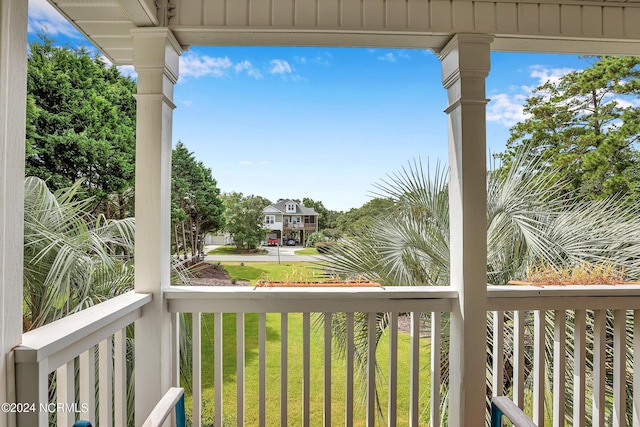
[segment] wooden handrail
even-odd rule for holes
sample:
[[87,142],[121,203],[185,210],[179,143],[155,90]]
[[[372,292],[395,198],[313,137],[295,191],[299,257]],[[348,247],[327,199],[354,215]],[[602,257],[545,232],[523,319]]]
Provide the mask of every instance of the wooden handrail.
[[171,387],[154,408],[143,424],[143,427],[161,427],[164,422],[175,408],[176,411],[176,427],[185,427],[185,421],[184,394],[184,388]]
[[491,406],[491,427],[502,427],[502,416],[506,416],[512,423],[516,427],[537,427],[532,420],[530,420],[522,410],[512,401],[507,397],[501,396],[492,397]]
[[15,357],[16,363],[36,363],[48,358],[48,372],[52,372],[64,363],[140,317],[141,307],[151,301],[153,295],[137,293],[131,291],[46,325],[23,334],[21,345],[15,348]]

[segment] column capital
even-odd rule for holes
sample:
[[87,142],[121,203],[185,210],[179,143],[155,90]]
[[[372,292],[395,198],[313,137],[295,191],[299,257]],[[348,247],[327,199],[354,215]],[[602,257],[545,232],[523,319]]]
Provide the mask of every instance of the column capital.
[[451,39],[439,53],[438,56],[442,63],[442,81],[445,88],[449,88],[462,77],[467,77],[483,79],[487,77],[490,69],[490,62],[489,57],[490,45],[494,38],[492,35],[484,34],[471,34],[462,33],[454,35]]
[[177,82],[179,74],[179,57],[184,51],[171,31],[166,28],[151,27],[149,28],[138,28],[130,30],[130,33],[133,38],[133,65],[138,73],[162,71],[173,85]]

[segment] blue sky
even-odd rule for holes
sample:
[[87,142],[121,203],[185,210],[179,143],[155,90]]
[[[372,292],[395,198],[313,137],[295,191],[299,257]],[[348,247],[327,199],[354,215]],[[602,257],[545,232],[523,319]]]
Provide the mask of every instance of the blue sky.
[[[181,56],[180,79],[175,88],[174,101],[178,108],[174,112],[173,140],[183,142],[212,172],[222,192],[236,191],[263,196],[275,202],[279,198],[309,198],[322,201],[328,209],[345,210],[360,206],[372,198],[373,185],[417,158],[432,164],[447,161],[447,141],[446,92],[441,83],[440,62],[432,52],[419,50],[338,48],[193,47]],[[555,80],[570,71],[588,66],[587,60],[571,55],[520,54],[494,52],[491,57],[492,67],[487,83],[487,145],[490,152],[502,151],[509,136],[509,128],[523,118],[522,105],[532,89],[548,80]],[[90,46],[88,42],[43,0],[30,0],[29,39],[35,39],[37,31],[44,31],[59,43]],[[121,71],[136,78],[132,67],[122,67]]]

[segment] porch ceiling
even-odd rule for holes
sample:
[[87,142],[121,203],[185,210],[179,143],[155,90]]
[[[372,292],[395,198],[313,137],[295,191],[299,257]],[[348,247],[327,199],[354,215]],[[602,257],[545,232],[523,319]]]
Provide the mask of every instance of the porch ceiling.
[[116,64],[132,64],[132,41],[130,30],[137,27],[168,26],[184,48],[193,45],[258,45],[391,47],[441,49],[454,33],[482,33],[495,34],[492,50],[511,51],[640,55],[640,0],[594,1],[586,0],[405,0],[94,0],[48,0]]

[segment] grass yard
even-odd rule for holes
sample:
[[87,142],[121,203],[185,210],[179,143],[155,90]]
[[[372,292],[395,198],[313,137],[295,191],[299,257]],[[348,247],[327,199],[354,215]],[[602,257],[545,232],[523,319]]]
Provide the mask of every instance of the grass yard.
[[[231,278],[247,280],[252,284],[261,279],[277,281],[311,281],[324,279],[314,263],[234,262],[221,262]],[[288,426],[300,426],[302,417],[302,340],[302,313],[293,313],[288,316]],[[280,425],[280,405],[281,315],[277,313],[267,314],[266,374],[267,378],[267,426]],[[236,426],[236,314],[223,314],[223,426]],[[258,425],[258,314],[245,314],[245,400],[246,404],[245,425]],[[202,346],[203,426],[213,426],[214,414],[214,314],[202,314]],[[323,379],[324,341],[322,332],[312,329],[315,320],[312,316],[311,357],[311,392],[310,403],[311,425],[323,425]],[[410,346],[409,335],[400,333],[398,347],[398,426],[408,425],[409,397],[409,356]],[[333,355],[332,360],[332,424],[343,425],[345,409],[345,362],[339,355]],[[380,403],[386,415],[387,399],[388,337],[384,336],[378,348],[378,361],[380,368],[378,376]],[[428,425],[429,351],[424,346],[420,353],[421,375],[421,416],[420,425]],[[365,426],[365,394],[356,381],[354,417],[357,426]],[[187,412],[191,414],[191,397],[187,393]],[[384,420],[380,417],[379,424],[384,425]],[[429,342],[423,339],[425,345]]]
[[309,247],[311,248],[306,248],[298,250],[297,250],[293,253],[296,255],[320,255],[319,251],[314,247]]
[[240,280],[246,280],[253,284],[262,279],[267,279],[273,281],[323,281],[322,272],[314,263],[294,262],[279,264],[275,262],[222,262],[221,264],[229,274],[230,278],[234,278]]
[[[289,314],[288,327],[289,334],[288,353],[288,425],[297,426],[301,425],[302,409],[302,313]],[[280,425],[280,324],[281,314],[267,314],[267,348],[266,352],[267,392],[267,426]],[[258,314],[246,314],[245,319],[245,400],[246,404],[245,425],[258,425]],[[224,351],[223,360],[223,426],[235,425],[236,401],[236,330],[235,314],[224,314],[223,319],[223,347]],[[214,418],[214,375],[213,342],[214,320],[212,315],[203,315],[202,330],[202,346],[203,364],[202,371],[203,393],[203,426],[212,426]],[[324,341],[321,332],[312,330],[311,343],[311,394],[310,403],[311,425],[322,425],[323,415],[323,369]],[[398,426],[408,425],[409,397],[409,356],[410,343],[408,334],[400,334],[398,346]],[[334,354],[332,361],[332,425],[344,425],[345,368],[344,360]],[[422,411],[420,425],[428,425],[429,352],[423,345],[420,356],[422,368],[420,376],[421,392],[420,407]],[[388,337],[384,336],[378,348],[378,362],[381,368],[378,374],[380,401],[386,415],[388,358]],[[354,416],[357,421],[355,425],[364,426],[366,417],[364,399],[367,394],[356,386]],[[379,425],[385,424],[383,419],[379,417]],[[192,404],[189,397],[186,404]],[[189,405],[187,413],[191,412]]]

